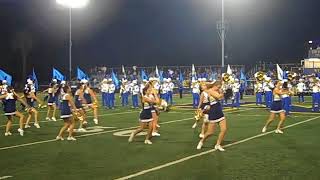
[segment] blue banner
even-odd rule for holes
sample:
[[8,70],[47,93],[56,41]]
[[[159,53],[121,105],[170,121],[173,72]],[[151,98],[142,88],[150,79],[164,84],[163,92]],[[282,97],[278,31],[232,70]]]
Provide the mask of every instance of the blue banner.
[[52,73],[53,71],[52,77],[53,79],[57,79],[57,80],[61,81],[65,80],[65,78],[63,74],[56,69],[54,67],[53,69]]
[[12,76],[8,74],[2,70],[0,70],[0,79],[1,81],[6,80],[8,85],[10,85],[11,87],[12,83]]
[[112,69],[112,73],[111,76],[112,80],[114,83],[117,89],[120,87],[120,83],[119,80],[113,70]]
[[80,80],[84,79],[89,80],[89,78],[87,74],[78,67],[77,70],[77,79]]

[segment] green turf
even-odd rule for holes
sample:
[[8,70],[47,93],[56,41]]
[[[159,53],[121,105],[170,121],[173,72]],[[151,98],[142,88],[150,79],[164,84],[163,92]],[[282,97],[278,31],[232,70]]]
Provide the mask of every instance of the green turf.
[[[123,129],[134,129],[138,124],[138,110],[127,108],[118,107],[114,110],[107,110],[100,108],[99,126],[116,128],[104,129],[97,134],[85,133],[77,133],[76,136],[91,135],[84,137],[78,137],[77,142],[59,141],[44,142],[54,139],[62,125],[62,121],[52,122],[40,122],[41,129],[30,128],[25,131],[25,137],[20,137],[16,131],[17,126],[13,127],[14,136],[4,137],[5,116],[0,117],[2,124],[0,128],[0,153],[1,157],[0,166],[0,176],[14,176],[10,179],[34,180],[53,179],[113,179],[125,176],[171,162],[189,156],[212,149],[218,132],[206,142],[202,150],[196,150],[200,128],[192,129],[193,119],[193,110],[189,108],[174,108],[169,112],[164,112],[160,114],[161,130],[161,137],[152,139],[153,145],[143,145],[144,136],[137,136],[133,143],[129,144],[126,137],[113,136],[113,133]],[[318,137],[320,118],[293,127],[285,130],[285,135],[270,134],[226,148],[226,153],[214,152],[133,178],[135,179],[276,179],[320,179],[320,174],[317,170],[320,165],[319,141]],[[239,110],[225,110],[228,121],[228,131],[224,144],[228,144],[260,134],[261,129],[268,115],[267,111],[262,108],[258,109],[244,107]],[[309,112],[308,114],[295,114],[288,118],[285,125],[297,123],[318,116]],[[177,104],[186,104],[192,102],[189,95],[182,100],[175,98]],[[20,147],[13,146],[34,142],[41,142],[37,144]],[[44,121],[46,111],[42,108],[40,120]],[[254,97],[248,96],[245,101],[254,101]],[[270,127],[270,131],[276,127],[276,121]],[[89,127],[94,126],[90,116]],[[11,149],[2,149],[7,147]]]

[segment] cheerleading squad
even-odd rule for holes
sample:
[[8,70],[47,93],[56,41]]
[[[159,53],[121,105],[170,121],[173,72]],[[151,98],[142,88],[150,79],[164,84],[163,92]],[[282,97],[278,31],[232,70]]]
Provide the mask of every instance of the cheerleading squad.
[[[226,100],[228,86],[232,85],[233,103],[233,107],[239,107],[241,85],[237,79],[232,80],[228,75],[223,75],[221,80],[213,81],[208,81],[205,79],[200,79],[192,82],[192,89],[194,100],[194,107],[198,108],[196,117],[196,121],[192,128],[195,128],[202,119],[201,133],[199,135],[200,140],[196,148],[201,149],[207,139],[214,133],[216,126],[219,126],[220,130],[217,141],[214,146],[216,150],[225,151],[222,145],[227,129],[227,121],[223,112],[223,104]],[[73,94],[69,85],[63,81],[59,84],[57,80],[53,79],[48,89],[44,91],[47,95],[46,99],[48,108],[46,119],[50,121],[56,121],[56,108],[60,108],[60,117],[64,122],[56,138],[58,140],[64,140],[63,135],[66,130],[68,134],[67,140],[72,141],[77,139],[73,136],[76,124],[79,123],[78,131],[86,131],[87,119],[86,113],[92,109],[94,116],[93,122],[98,125],[98,101],[94,92],[89,86],[88,81],[84,79],[79,82],[75,92]],[[127,80],[123,79],[120,89],[120,94],[123,106],[128,106],[128,100],[129,94],[132,94],[133,108],[138,108],[140,102],[142,108],[139,115],[139,126],[130,136],[128,141],[132,142],[137,134],[147,128],[147,132],[144,143],[147,144],[152,144],[151,138],[155,136],[160,136],[159,130],[160,130],[159,122],[160,110],[164,110],[167,106],[167,101],[172,103],[172,92],[174,86],[170,79],[165,79],[162,85],[158,78],[150,78],[149,81],[143,81],[139,86],[135,79],[130,84]],[[19,96],[12,88],[7,86],[5,81],[2,82],[0,99],[2,100],[7,121],[5,136],[10,136],[13,117],[19,117],[19,127],[18,131],[22,137],[25,130],[30,127],[29,122],[34,116],[34,126],[39,129],[38,112],[35,107],[35,102],[39,103],[39,107],[45,107],[44,103],[37,97],[33,81],[29,79],[25,87],[23,96]],[[280,120],[274,133],[280,134],[284,133],[282,128],[286,117],[286,110],[283,105],[286,97],[292,94],[287,82],[279,81],[271,84],[270,78],[264,77],[265,81],[262,85],[256,84],[258,93],[260,86],[267,90],[270,101],[270,115],[262,130],[263,133],[267,131],[268,126],[274,121],[276,113],[280,115]],[[110,108],[114,108],[115,85],[111,79],[105,79],[101,84],[101,89],[103,101],[103,105]],[[16,101],[20,101],[29,114],[26,122],[24,115],[16,109]],[[320,84],[314,82],[313,86]],[[269,85],[269,89],[264,86]],[[303,100],[303,93],[301,98]]]

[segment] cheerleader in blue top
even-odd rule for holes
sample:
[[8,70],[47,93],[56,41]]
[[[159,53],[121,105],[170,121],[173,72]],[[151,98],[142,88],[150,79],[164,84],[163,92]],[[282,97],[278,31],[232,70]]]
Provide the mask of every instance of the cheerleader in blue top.
[[63,135],[64,132],[68,129],[69,129],[69,135],[67,139],[67,140],[71,141],[75,141],[76,140],[73,136],[73,131],[75,123],[75,121],[73,117],[72,111],[76,111],[76,107],[73,100],[71,93],[71,88],[67,85],[66,84],[63,88],[63,91],[66,93],[62,96],[61,109],[61,119],[65,120],[64,121],[64,124],[62,128],[61,128],[57,137],[55,138],[58,140],[64,140]]
[[47,102],[48,108],[47,113],[46,120],[51,121],[49,120],[56,121],[56,116],[55,118],[57,106],[56,105],[56,98],[55,96],[58,90],[57,86],[53,81],[51,84],[50,82],[49,88],[43,92],[47,92],[48,94]]
[[20,121],[19,122],[20,127],[18,130],[18,131],[22,137],[24,134],[23,126],[24,120],[24,115],[18,111],[16,109],[16,102],[17,100],[27,107],[28,106],[14,91],[11,87],[9,87],[7,92],[0,96],[0,100],[2,100],[4,104],[4,108],[5,116],[6,116],[8,120],[6,125],[5,136],[9,136],[13,134],[10,131],[12,125],[12,121],[14,116],[18,117]]
[[282,86],[282,82],[280,81],[276,83],[276,86],[274,90],[273,91],[273,101],[271,107],[270,115],[265,125],[262,130],[262,131],[264,134],[267,130],[267,128],[275,118],[275,114],[279,114],[280,118],[277,128],[275,131],[275,133],[279,134],[283,134],[283,132],[281,129],[283,124],[285,120],[285,110],[283,109],[281,97],[284,93],[285,94],[289,93],[288,90],[283,89]]
[[223,140],[227,130],[227,126],[226,119],[224,116],[222,109],[222,106],[220,102],[224,97],[224,94],[221,88],[223,86],[222,85],[221,81],[215,81],[207,86],[208,88],[207,93],[209,94],[210,102],[209,118],[209,122],[207,130],[203,137],[199,142],[197,146],[197,149],[201,149],[205,140],[211,136],[214,132],[215,127],[218,123],[220,127],[220,131],[215,147],[215,149],[221,151],[226,151],[222,148],[221,144]]
[[76,91],[74,95],[74,99],[75,105],[77,109],[78,115],[77,119],[81,120],[80,121],[80,125],[78,131],[81,132],[85,132],[86,130],[84,128],[86,124],[87,126],[86,116],[86,112],[83,108],[83,105],[82,105],[85,101],[83,94],[83,86],[80,84],[79,84]]
[[152,110],[154,109],[152,104],[156,104],[159,100],[158,98],[155,99],[152,91],[153,91],[151,86],[152,85],[148,84],[144,87],[141,99],[142,107],[142,109],[140,113],[140,127],[137,128],[131,135],[128,140],[128,142],[132,142],[134,137],[139,133],[143,131],[144,129],[148,127],[148,132],[145,139],[144,143],[147,144],[152,144],[152,142],[150,140],[152,136],[153,124]]
[[83,86],[83,96],[85,100],[85,103],[83,105],[87,108],[89,108],[93,110],[93,114],[94,118],[93,120],[96,125],[98,124],[98,101],[95,94],[93,90],[89,87],[88,80],[84,79],[80,81]]
[[33,86],[33,81],[29,79],[28,78],[24,91],[24,96],[26,99],[26,101],[30,108],[28,110],[28,115],[27,120],[25,124],[25,128],[29,128],[31,127],[29,124],[32,117],[33,115],[35,120],[34,125],[36,128],[40,128],[39,122],[38,119],[38,112],[35,108],[35,101],[37,101],[40,105],[40,107],[42,103],[41,103],[40,99],[37,98],[35,94],[35,90]]

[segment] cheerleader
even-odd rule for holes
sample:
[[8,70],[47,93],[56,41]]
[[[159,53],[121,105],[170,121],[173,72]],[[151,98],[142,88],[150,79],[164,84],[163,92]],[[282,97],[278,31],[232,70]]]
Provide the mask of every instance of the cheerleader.
[[[85,106],[92,109],[93,111],[94,118],[93,120],[96,125],[98,124],[98,101],[95,94],[92,89],[88,86],[88,81],[85,79],[81,80],[81,82],[83,86],[83,92],[84,92],[83,96],[85,100],[85,102],[84,106]],[[94,101],[92,103],[92,97]]]
[[47,92],[48,94],[47,102],[48,108],[47,113],[46,120],[51,121],[49,120],[56,121],[56,116],[55,118],[56,112],[56,108],[57,110],[56,103],[56,99],[55,95],[58,89],[56,85],[53,82],[49,84],[49,88],[43,92]]
[[221,89],[222,85],[220,81],[217,81],[207,86],[209,87],[208,88],[207,92],[209,96],[210,102],[209,119],[208,127],[206,132],[203,137],[199,142],[197,146],[197,149],[201,149],[205,140],[213,134],[216,125],[219,124],[220,128],[220,132],[215,146],[215,149],[221,151],[226,151],[222,148],[221,144],[223,140],[226,133],[227,127],[226,118],[225,118],[222,110],[222,106],[220,102],[220,100],[222,100],[224,95],[222,90]]
[[281,97],[282,95],[288,93],[287,91],[281,88],[282,84],[282,82],[280,81],[278,81],[274,90],[273,91],[273,101],[271,107],[270,116],[262,130],[262,131],[264,134],[267,130],[267,128],[274,119],[276,114],[279,114],[280,118],[277,128],[274,133],[278,133],[283,134],[283,132],[281,129],[282,126],[285,120],[285,110],[283,109]]
[[152,127],[153,125],[152,132],[152,136],[160,136],[160,134],[157,129],[161,127],[158,124],[160,111],[159,110],[159,106],[158,108],[157,104],[161,104],[161,101],[158,94],[159,90],[159,84],[156,78],[155,80],[151,82],[153,86],[151,94],[152,96],[150,97],[154,100],[152,101],[158,102],[154,104],[151,109],[153,121]]
[[148,131],[144,142],[146,144],[152,144],[151,139],[153,127],[153,117],[152,113],[153,109],[153,105],[157,103],[159,101],[158,100],[154,98],[154,96],[152,88],[150,84],[147,84],[143,90],[143,92],[141,96],[142,110],[140,113],[140,127],[137,128],[130,136],[128,140],[128,142],[132,142],[134,138],[137,134],[141,132],[146,128],[148,127]]
[[18,111],[16,109],[16,103],[17,99],[19,101],[27,107],[28,105],[13,91],[15,90],[10,87],[8,87],[7,90],[9,92],[3,93],[5,94],[0,95],[0,100],[4,101],[3,102],[5,115],[6,116],[8,120],[6,126],[5,132],[5,136],[9,136],[13,134],[10,131],[12,124],[13,117],[15,116],[19,118],[19,127],[18,131],[22,137],[24,134],[23,126],[24,120],[24,115]]
[[64,124],[62,128],[61,128],[57,137],[56,136],[56,140],[64,140],[63,135],[64,132],[68,129],[69,129],[68,133],[69,133],[67,140],[71,141],[75,141],[76,140],[73,136],[73,131],[75,123],[75,121],[72,114],[72,110],[76,111],[76,107],[72,98],[71,92],[71,88],[67,85],[66,84],[63,88],[63,90],[65,93],[66,94],[62,95],[61,101],[61,119],[65,120],[64,121]]
[[192,128],[196,128],[197,126],[197,124],[202,116],[203,116],[204,120],[204,122],[202,126],[203,127],[201,132],[199,136],[201,138],[203,138],[204,134],[204,129],[206,129],[206,127],[207,123],[205,123],[208,118],[207,112],[206,112],[209,108],[210,106],[208,93],[206,92],[207,90],[207,85],[205,84],[201,84],[201,91],[202,91],[200,96],[199,107],[198,105],[197,115],[195,117],[196,121],[192,127]]
[[38,112],[35,108],[35,101],[36,101],[40,104],[42,104],[40,100],[36,97],[35,93],[35,89],[33,87],[33,82],[30,78],[29,80],[28,78],[26,86],[24,90],[24,96],[23,96],[24,98],[25,96],[27,104],[31,107],[28,110],[28,115],[27,120],[25,124],[25,128],[29,128],[31,127],[29,124],[32,117],[33,115],[35,120],[34,125],[36,128],[40,128],[39,122],[38,119]]
[[83,87],[80,83],[77,87],[77,90],[75,91],[74,98],[74,103],[77,111],[79,115],[78,118],[80,121],[80,125],[78,129],[79,132],[85,132],[84,125],[88,124],[87,123],[86,118],[86,113],[84,109],[82,104],[85,102],[83,90]]

